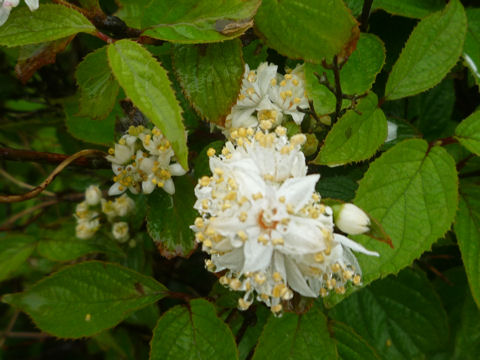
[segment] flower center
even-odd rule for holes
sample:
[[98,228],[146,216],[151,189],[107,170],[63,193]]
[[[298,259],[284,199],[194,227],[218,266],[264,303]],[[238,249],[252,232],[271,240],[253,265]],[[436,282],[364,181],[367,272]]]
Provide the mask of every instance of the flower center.
[[257,220],[260,227],[264,230],[271,230],[275,229],[279,221],[275,220],[273,220],[273,216],[277,213],[277,209],[275,208],[272,210],[269,209],[265,210],[261,210],[258,216]]

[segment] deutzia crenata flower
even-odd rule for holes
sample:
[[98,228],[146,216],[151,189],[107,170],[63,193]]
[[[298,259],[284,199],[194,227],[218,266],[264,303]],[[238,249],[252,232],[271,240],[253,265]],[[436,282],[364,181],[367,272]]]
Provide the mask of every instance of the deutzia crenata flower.
[[123,243],[129,240],[129,227],[127,222],[117,222],[112,225],[112,234],[115,239],[121,243]]
[[88,205],[93,206],[98,205],[102,199],[102,195],[101,191],[98,186],[94,185],[91,185],[86,189],[85,194],[85,200]]
[[360,285],[362,272],[350,249],[370,255],[379,255],[367,250],[357,243],[339,234],[333,233],[334,226],[331,208],[320,203],[320,195],[314,191],[319,175],[308,175],[304,156],[300,149],[305,140],[305,135],[299,134],[288,140],[285,128],[278,126],[273,134],[257,130],[241,128],[231,132],[232,141],[227,142],[220,155],[215,156],[212,148],[209,152],[212,177],[202,177],[195,189],[197,200],[194,206],[201,215],[192,227],[196,234],[196,239],[211,257],[206,263],[207,269],[213,272],[227,271],[219,281],[233,290],[245,291],[244,296],[239,299],[239,308],[243,310],[250,306],[255,297],[269,306],[275,314],[282,313],[282,301],[287,301],[293,297],[294,291],[301,295],[310,297],[325,296],[331,289],[343,294],[347,281]]
[[366,213],[361,209],[353,204],[349,203],[338,205],[334,206],[335,225],[342,231],[348,234],[352,235],[356,235],[365,233],[370,230],[370,219]]
[[80,219],[77,224],[76,227],[76,237],[77,237],[82,240],[91,238],[97,232],[100,227],[100,222],[98,218],[96,218],[92,220],[84,219]]
[[121,217],[125,216],[129,213],[133,211],[135,208],[135,202],[129,197],[125,194],[121,196],[116,198],[114,202],[113,203],[113,207],[117,215]]
[[[12,8],[17,7],[19,4],[19,0],[0,0],[0,26],[1,26],[6,22],[8,18]],[[25,2],[31,11],[37,10],[39,6],[39,0],[25,0]]]
[[170,142],[164,137],[160,130],[155,127],[151,130],[147,129],[142,126],[131,126],[126,134],[122,136],[118,143],[113,148],[109,149],[109,154],[107,158],[112,164],[112,169],[115,175],[113,179],[114,183],[109,190],[109,195],[113,196],[121,194],[128,189],[135,194],[142,192],[148,194],[152,192],[156,187],[162,187],[168,194],[172,194],[176,191],[171,177],[184,175],[186,172],[177,162],[171,163],[174,155]]

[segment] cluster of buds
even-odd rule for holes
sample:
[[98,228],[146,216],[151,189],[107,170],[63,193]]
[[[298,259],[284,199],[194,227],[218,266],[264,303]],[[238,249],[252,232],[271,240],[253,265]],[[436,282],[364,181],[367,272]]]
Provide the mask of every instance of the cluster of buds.
[[146,194],[153,192],[156,187],[160,187],[169,194],[173,194],[176,190],[171,176],[180,176],[185,174],[186,172],[180,164],[176,162],[172,162],[174,155],[170,142],[165,138],[159,129],[155,127],[151,130],[141,126],[131,126],[114,147],[109,149],[109,155],[105,158],[112,163],[112,169],[114,173],[113,179],[114,183],[110,188],[108,192],[110,196],[118,195],[123,193],[128,189],[135,194],[142,192]]
[[[80,239],[88,239],[93,237],[100,228],[103,218],[106,218],[107,222],[111,224],[111,232],[114,239],[121,243],[125,243],[130,239],[128,223],[119,219],[125,217],[134,210],[135,204],[133,200],[125,194],[113,200],[115,201],[104,199],[98,186],[90,185],[85,192],[85,200],[76,206],[75,217],[77,221],[76,230],[76,236]],[[130,240],[132,246],[136,245],[134,241]]]
[[247,64],[246,67],[241,89],[237,102],[232,108],[231,113],[227,116],[225,126],[228,133],[231,129],[255,127],[259,125],[263,128],[267,127],[266,120],[270,127],[280,125],[285,115],[290,115],[296,124],[300,124],[306,114],[298,109],[305,110],[309,108],[309,103],[305,93],[305,77],[302,64],[292,70],[288,69],[286,74],[281,74],[277,72],[277,66],[266,62],[259,65],[256,70],[250,70]]

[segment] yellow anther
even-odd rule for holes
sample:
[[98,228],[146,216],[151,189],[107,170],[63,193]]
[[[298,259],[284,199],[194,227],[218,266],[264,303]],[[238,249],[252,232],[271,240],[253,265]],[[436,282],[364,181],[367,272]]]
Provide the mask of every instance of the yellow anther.
[[208,248],[212,247],[212,243],[210,239],[205,239],[203,243],[204,246]]
[[298,79],[294,78],[296,79],[292,79],[292,82],[294,86],[297,86],[299,83]]
[[290,74],[285,74],[284,78],[288,80],[292,79],[293,76]]
[[109,148],[108,151],[108,152],[110,155],[114,155],[115,152],[113,148]]
[[216,151],[214,148],[209,148],[207,151],[207,155],[210,157],[215,155]]
[[317,193],[313,193],[312,195],[312,199],[316,202],[320,201],[320,199],[321,199],[319,194]]
[[224,180],[224,178],[222,177],[218,177],[220,178],[216,179],[216,184],[219,184],[223,182]]
[[280,92],[280,94],[281,98],[285,101],[287,96],[287,92],[285,91],[284,91]]
[[229,284],[230,280],[230,279],[225,276],[221,276],[219,280],[220,284],[224,285],[224,286]]
[[221,176],[225,173],[224,172],[221,168],[215,168],[214,171],[214,173],[220,176]]
[[283,225],[288,225],[290,221],[290,218],[284,218],[282,219],[281,219],[280,223]]
[[242,196],[242,198],[238,201],[239,205],[241,205],[249,200],[248,199],[246,196]]
[[294,101],[295,104],[297,104],[301,103],[301,99],[297,97],[295,97],[293,101]]
[[224,198],[224,200],[235,200],[237,196],[237,193],[235,191],[231,191],[231,192],[227,194]]
[[264,235],[260,235],[257,240],[259,244],[260,243],[264,245],[267,245],[268,243],[268,237],[267,239]]
[[229,178],[228,180],[228,184],[232,190],[238,189],[237,188],[237,184],[233,178]]
[[261,299],[265,301],[269,300],[269,298],[268,294],[263,293],[261,294],[260,295]]
[[208,258],[205,262],[205,265],[208,271],[214,272],[216,268],[216,267],[213,262],[209,259]]
[[121,145],[125,145],[126,144],[126,140],[123,138],[122,137],[119,141],[120,146]]
[[201,217],[197,217],[194,222],[194,225],[198,228],[203,228],[205,224],[204,225],[204,221]]
[[199,183],[201,186],[208,186],[210,183],[210,177],[206,176],[202,176],[204,177],[200,178]]
[[245,222],[247,220],[248,216],[247,212],[241,212],[239,216],[239,220],[242,222]]
[[275,179],[274,175],[270,174],[266,174],[263,176],[264,180],[269,181],[273,181]]
[[223,205],[222,206],[222,211],[226,210],[230,208],[231,208],[231,203],[228,201],[224,201]]
[[286,289],[286,288],[285,284],[281,283],[276,285],[275,286],[272,290],[272,297],[278,298],[282,296],[284,293]]
[[294,147],[291,143],[290,145],[286,145],[284,146],[280,149],[280,153],[283,155],[289,154],[293,149],[294,151]]
[[202,202],[202,209],[207,210],[209,207],[209,200],[207,199],[203,199]]
[[205,240],[205,237],[203,233],[201,232],[197,232],[195,235],[196,241],[201,243],[202,242]]
[[275,129],[275,133],[279,136],[285,136],[287,132],[286,128],[282,127],[283,126],[279,126]]
[[282,80],[280,83],[280,86],[283,86],[281,87],[286,86],[286,80]]
[[306,136],[303,134],[297,134],[291,137],[290,142],[292,145],[303,145],[306,141]]
[[254,135],[254,131],[253,128],[247,128],[247,134],[248,136],[252,136]]
[[239,128],[238,131],[238,135],[241,137],[245,137],[247,136],[247,132],[246,128]]
[[238,306],[241,311],[244,311],[248,309],[252,303],[252,302],[245,301],[243,298],[239,298],[238,301]]
[[345,287],[343,286],[339,286],[335,288],[335,292],[338,294],[344,294],[345,292]]
[[353,274],[354,273],[348,270],[345,270],[342,275],[344,280],[350,280],[352,278]]
[[242,146],[244,145],[244,139],[242,138],[238,138],[237,141],[237,145],[241,147]]
[[273,313],[277,313],[281,312],[283,308],[281,304],[279,304],[271,306],[271,310]]
[[222,155],[226,156],[227,155],[231,152],[230,151],[228,148],[224,147],[223,147],[222,151]]
[[236,278],[233,278],[230,282],[230,284],[229,285],[232,290],[239,290],[242,285],[241,281]]
[[334,279],[328,279],[326,283],[329,290],[333,289],[334,288],[336,284],[336,280]]
[[260,193],[253,194],[252,197],[253,200],[258,200],[263,198],[263,194],[259,192]]
[[241,101],[245,99],[247,97],[243,94],[239,94],[238,99],[239,100]]
[[272,86],[276,86],[277,85],[277,81],[274,77],[273,79],[271,79],[270,83]]
[[286,204],[286,209],[287,213],[291,215],[294,214],[294,208],[292,204],[290,203],[288,204]]
[[247,89],[246,92],[248,95],[253,95],[255,93],[255,89],[252,87],[251,87]]
[[337,263],[336,263],[332,265],[331,268],[331,269],[333,272],[337,272],[341,270],[341,268],[339,264]]
[[358,275],[355,275],[353,278],[353,282],[355,285],[359,285],[361,281],[361,279],[360,275],[356,274]]
[[260,121],[260,128],[262,128],[264,130],[270,130],[273,126],[273,125],[272,121],[268,120],[264,120]]
[[256,76],[254,71],[250,71],[247,77],[247,80],[252,83],[256,80],[255,79]]
[[241,230],[237,232],[238,237],[244,242],[247,241],[248,237],[246,233],[244,232],[246,231]]
[[324,297],[328,295],[328,292],[325,288],[321,288],[320,291],[320,296]]
[[286,90],[288,91],[285,91],[286,96],[289,97],[293,96],[293,94],[291,90]]
[[276,282],[281,282],[283,280],[282,275],[278,272],[274,272],[272,275],[273,280]]
[[285,196],[280,196],[278,199],[280,203],[285,203],[286,199]]
[[274,238],[276,239],[272,239],[272,244],[275,245],[284,245],[284,239],[282,238]]
[[265,283],[266,279],[265,275],[258,273],[256,275],[255,273],[254,279],[255,283],[259,284],[257,285],[263,285],[261,284]]
[[316,253],[314,256],[314,260],[317,262],[322,263],[324,261],[324,257],[322,253],[318,252],[320,253]]

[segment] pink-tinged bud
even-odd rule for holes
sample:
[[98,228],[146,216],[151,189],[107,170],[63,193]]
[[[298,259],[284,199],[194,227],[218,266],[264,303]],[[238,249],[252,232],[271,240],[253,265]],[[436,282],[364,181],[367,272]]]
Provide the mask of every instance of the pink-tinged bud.
[[356,206],[350,203],[346,203],[346,204],[334,206],[333,209],[334,209],[335,225],[342,231],[348,234],[352,235],[356,235],[368,232],[370,229],[370,220],[367,214],[363,210]]

